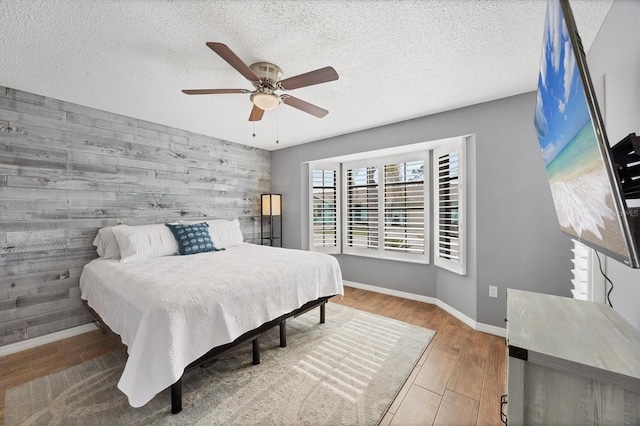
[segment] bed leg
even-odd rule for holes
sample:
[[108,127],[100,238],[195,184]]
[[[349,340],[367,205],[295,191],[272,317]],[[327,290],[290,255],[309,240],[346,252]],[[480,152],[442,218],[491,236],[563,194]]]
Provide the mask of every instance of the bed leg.
[[182,411],[182,377],[180,377],[175,383],[171,385],[171,413],[176,414]]
[[280,336],[280,347],[285,347],[287,346],[286,337],[286,319],[284,319],[280,322],[279,326]]
[[325,310],[326,302],[325,302],[320,305],[320,323],[323,324],[325,323]]
[[256,365],[260,364],[260,351],[259,340],[259,336],[252,341],[253,356],[252,365]]

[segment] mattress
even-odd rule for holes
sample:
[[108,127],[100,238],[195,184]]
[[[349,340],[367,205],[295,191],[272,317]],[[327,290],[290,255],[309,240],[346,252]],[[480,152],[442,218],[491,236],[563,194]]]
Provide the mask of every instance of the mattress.
[[111,329],[120,335],[129,356],[117,387],[128,397],[131,406],[139,407],[147,403],[159,392],[176,382],[182,375],[185,367],[213,348],[231,342],[246,332],[296,309],[308,302],[326,296],[343,295],[343,285],[339,266],[335,258],[326,254],[243,243],[222,251],[183,256],[168,256],[123,263],[109,259],[95,259],[84,267],[80,280],[81,295]]

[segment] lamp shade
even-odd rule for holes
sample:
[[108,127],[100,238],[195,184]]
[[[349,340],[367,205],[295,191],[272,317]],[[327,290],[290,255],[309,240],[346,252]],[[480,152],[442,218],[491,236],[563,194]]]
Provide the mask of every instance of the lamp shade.
[[261,197],[262,215],[269,216],[281,216],[281,194],[262,194]]
[[258,93],[251,95],[251,101],[259,108],[266,111],[271,110],[277,107],[280,103],[280,99],[277,95],[273,94],[263,93]]

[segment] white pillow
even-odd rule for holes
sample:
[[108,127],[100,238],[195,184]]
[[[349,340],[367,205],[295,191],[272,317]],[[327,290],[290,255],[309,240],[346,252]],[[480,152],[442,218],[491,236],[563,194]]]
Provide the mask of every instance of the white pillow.
[[167,226],[163,224],[154,224],[150,225],[140,225],[136,226],[120,225],[112,228],[119,245],[121,256],[121,262],[125,262],[142,259],[159,257],[173,255],[178,252],[178,245],[173,235]]
[[93,242],[93,245],[96,246],[96,250],[99,256],[105,259],[119,259],[121,258],[118,242],[113,231],[114,226],[100,228]]
[[193,224],[205,222],[209,225],[209,233],[216,248],[224,248],[236,246],[243,243],[243,236],[240,227],[239,221],[237,218],[233,220],[211,220],[189,221],[185,221],[179,220],[178,222],[182,224]]

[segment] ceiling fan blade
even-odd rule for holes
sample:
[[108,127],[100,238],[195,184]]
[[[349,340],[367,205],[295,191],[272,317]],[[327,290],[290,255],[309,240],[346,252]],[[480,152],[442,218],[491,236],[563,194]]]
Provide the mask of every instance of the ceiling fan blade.
[[295,89],[327,82],[337,80],[339,77],[334,68],[330,67],[326,67],[288,78],[279,82],[278,84],[282,89],[289,90]]
[[254,105],[250,114],[249,121],[259,121],[263,118],[264,110],[260,109],[260,108]]
[[239,72],[248,80],[254,82],[258,82],[260,79],[229,47],[224,44],[215,42],[207,42],[206,45],[210,48]]
[[287,95],[282,95],[282,102],[288,105],[315,116],[321,118],[328,114],[328,110],[319,107],[297,98]]
[[191,89],[187,90],[182,90],[183,93],[190,95],[215,94],[227,94],[246,93],[250,93],[250,91],[245,89]]

